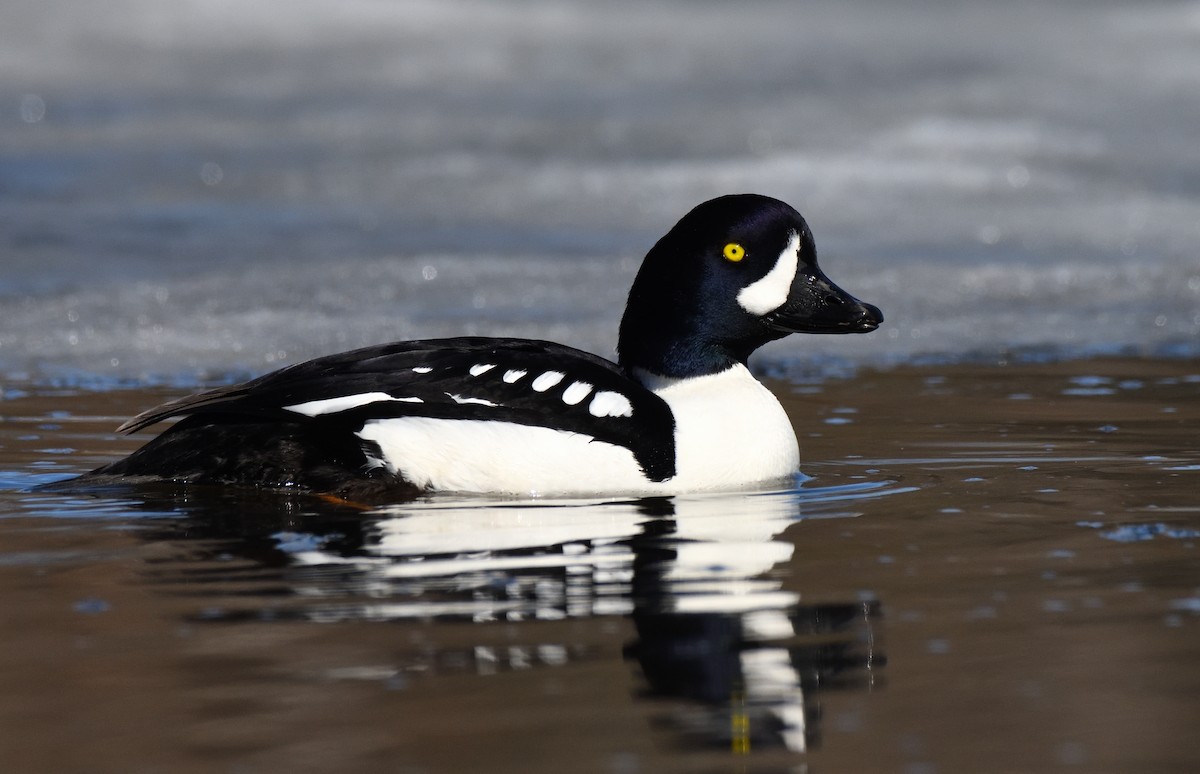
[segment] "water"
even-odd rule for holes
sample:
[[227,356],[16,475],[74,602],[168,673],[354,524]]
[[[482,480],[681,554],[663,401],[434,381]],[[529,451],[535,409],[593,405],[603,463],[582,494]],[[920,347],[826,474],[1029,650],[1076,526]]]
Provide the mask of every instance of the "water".
[[[1194,2],[741,2],[279,2],[46,0],[6,4],[0,38],[0,628],[0,754],[7,771],[771,772],[1044,770],[1183,772],[1195,771],[1198,597],[1200,350],[1200,5]],[[321,354],[394,339],[466,334],[535,336],[611,354],[626,290],[646,249],[696,202],[738,190],[785,198],[807,215],[829,277],[888,316],[870,337],[791,337],[755,357],[799,429],[805,476],[786,492],[619,502],[530,503],[439,499],[367,512],[314,500],[231,492],[119,491],[84,499],[30,489],[114,459],[140,442],[111,434],[120,421],[167,398]]]
[[1196,354],[1200,331],[1200,135],[1200,11],[1195,3],[1070,2],[945,3],[709,3],[441,2],[254,3],[56,0],[7,8],[0,36],[0,252],[0,369],[70,379],[200,380],[256,372],[305,357],[393,339],[474,333],[541,336],[609,354],[628,283],[648,246],[693,205],[719,194],[753,190],[790,201],[807,216],[831,278],[886,311],[889,325],[875,337],[790,339],[763,354],[775,364],[874,364],[999,355]]
[[0,754],[13,770],[112,771],[954,771],[1005,768],[1022,771],[1194,771],[1200,601],[1199,373],[1192,362],[1119,360],[1021,366],[906,368],[803,383],[775,383],[802,438],[805,474],[790,491],[617,501],[432,500],[366,511],[309,498],[171,489],[76,497],[29,492],[29,485],[75,473],[130,449],[133,441],[111,434],[116,420],[171,391],[38,389],[8,401],[0,428],[0,591],[4,636],[0,643]]

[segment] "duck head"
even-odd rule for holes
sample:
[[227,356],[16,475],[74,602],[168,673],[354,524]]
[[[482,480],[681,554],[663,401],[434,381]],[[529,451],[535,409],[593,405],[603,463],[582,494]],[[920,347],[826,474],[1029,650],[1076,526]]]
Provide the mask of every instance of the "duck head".
[[884,321],[880,310],[851,296],[826,277],[819,266],[811,231],[800,213],[782,201],[755,194],[727,195],[705,202],[688,213],[650,249],[634,281],[620,328],[618,347],[619,363],[627,369],[640,368],[663,376],[682,377],[715,373],[744,362],[755,349],[793,333],[869,333]]

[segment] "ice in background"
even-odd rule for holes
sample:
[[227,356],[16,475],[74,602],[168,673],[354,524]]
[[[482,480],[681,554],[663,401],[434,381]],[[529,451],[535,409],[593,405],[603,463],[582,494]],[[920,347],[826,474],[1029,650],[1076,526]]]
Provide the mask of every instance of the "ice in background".
[[0,44],[0,373],[8,379],[201,380],[256,373],[318,354],[400,338],[471,334],[541,336],[611,355],[625,293],[644,251],[692,205],[723,192],[756,191],[789,200],[809,218],[827,274],[851,292],[884,308],[888,323],[871,337],[795,337],[769,347],[759,361],[786,371],[943,358],[1200,353],[1200,2],[938,2],[670,2],[318,0],[42,0],[4,3]]

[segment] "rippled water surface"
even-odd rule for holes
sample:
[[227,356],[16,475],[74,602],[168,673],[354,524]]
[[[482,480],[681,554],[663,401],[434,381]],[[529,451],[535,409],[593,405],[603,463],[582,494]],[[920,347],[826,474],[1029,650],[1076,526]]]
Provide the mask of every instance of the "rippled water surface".
[[1193,737],[1200,680],[1200,366],[1193,361],[1129,361],[874,371],[843,381],[777,383],[802,439],[805,477],[787,491],[602,502],[438,499],[374,510],[269,494],[164,490],[77,497],[31,492],[30,487],[111,459],[137,443],[110,433],[118,421],[170,391],[57,389],[10,383],[0,403],[0,753],[12,771],[396,771],[419,772],[906,771],[1193,771],[1200,763]]
[[[0,77],[0,770],[7,772],[976,772],[1196,772],[1200,684],[1200,263],[1200,3],[1123,0],[696,2],[274,0],[45,0],[4,4]],[[70,497],[32,490],[129,452],[141,441],[111,434],[122,420],[181,392],[365,344],[448,335],[526,336],[611,354],[627,289],[647,248],[697,202],[739,190],[785,198],[808,217],[829,277],[888,317],[870,337],[788,337],[755,356],[786,403],[803,444],[804,477],[784,492],[609,502],[515,502],[439,499],[378,510],[266,494],[157,490]]]

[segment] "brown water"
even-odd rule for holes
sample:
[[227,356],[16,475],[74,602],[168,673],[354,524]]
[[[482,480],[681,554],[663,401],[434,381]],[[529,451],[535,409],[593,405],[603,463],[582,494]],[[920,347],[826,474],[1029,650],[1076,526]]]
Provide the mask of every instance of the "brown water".
[[8,385],[0,410],[0,754],[4,771],[763,772],[1188,772],[1200,770],[1200,560],[1200,362],[1122,360],[1041,365],[904,369],[809,385],[777,383],[801,435],[807,480],[790,492],[605,503],[529,503],[443,499],[367,513],[310,499],[172,491],[69,497],[27,491],[31,485],[108,461],[137,443],[110,433],[119,420],[169,396],[165,390],[78,391]]

